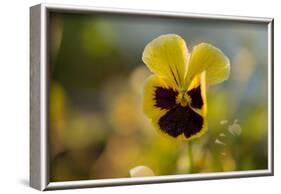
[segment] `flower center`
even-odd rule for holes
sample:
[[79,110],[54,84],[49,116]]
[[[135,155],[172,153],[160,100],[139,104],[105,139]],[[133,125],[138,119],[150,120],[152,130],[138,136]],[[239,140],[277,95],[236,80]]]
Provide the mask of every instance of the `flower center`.
[[191,99],[189,95],[184,91],[181,92],[177,95],[176,100],[177,104],[179,104],[184,107],[188,105],[190,102],[191,104]]

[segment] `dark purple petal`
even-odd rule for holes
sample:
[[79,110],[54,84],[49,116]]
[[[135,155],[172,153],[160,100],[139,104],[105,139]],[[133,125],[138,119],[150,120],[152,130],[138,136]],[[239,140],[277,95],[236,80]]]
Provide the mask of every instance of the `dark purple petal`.
[[156,103],[155,102],[155,106],[160,108],[163,109],[169,109],[173,108],[176,104],[176,97],[178,94],[178,92],[170,88],[168,89],[160,87],[154,87],[156,88],[155,92],[155,96],[154,99]]
[[189,106],[183,107],[179,105],[177,105],[177,106],[168,111],[165,115],[161,117],[158,123],[160,127],[161,130],[166,133],[173,137],[176,137],[182,134],[184,134],[186,138],[188,138],[193,135],[199,132],[203,127],[203,119],[199,114],[192,110]]
[[202,108],[203,104],[203,100],[201,94],[201,89],[200,84],[199,86],[187,92],[191,99],[191,106],[194,108],[198,108],[198,109]]

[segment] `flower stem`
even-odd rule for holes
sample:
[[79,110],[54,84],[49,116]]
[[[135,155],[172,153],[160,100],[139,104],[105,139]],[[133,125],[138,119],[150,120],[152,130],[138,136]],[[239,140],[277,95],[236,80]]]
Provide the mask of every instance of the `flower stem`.
[[192,143],[190,140],[188,143],[188,152],[189,166],[189,173],[193,173],[193,158],[192,147]]

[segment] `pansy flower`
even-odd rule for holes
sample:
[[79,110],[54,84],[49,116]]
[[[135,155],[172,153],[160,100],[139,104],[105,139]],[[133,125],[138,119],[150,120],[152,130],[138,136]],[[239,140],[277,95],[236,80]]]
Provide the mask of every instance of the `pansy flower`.
[[201,43],[195,46],[190,54],[185,42],[180,36],[173,34],[162,35],[147,44],[143,52],[142,60],[153,74],[147,79],[144,86],[143,103],[143,108],[146,115],[157,129],[170,137],[189,140],[202,136],[207,130],[206,116],[207,112],[206,85],[217,84],[229,78],[230,66],[228,58],[224,55],[222,51],[212,45],[205,43]]

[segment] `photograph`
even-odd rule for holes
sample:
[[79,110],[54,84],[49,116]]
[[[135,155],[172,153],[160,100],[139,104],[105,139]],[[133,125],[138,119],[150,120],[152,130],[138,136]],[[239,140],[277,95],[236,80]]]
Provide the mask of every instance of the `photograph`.
[[221,0],[201,1],[172,0],[164,3],[160,0],[147,1],[141,0],[103,0],[99,1],[63,0],[30,1],[11,0],[2,2],[1,19],[1,88],[1,127],[3,132],[1,142],[1,184],[0,193],[31,194],[41,192],[55,191],[59,194],[91,194],[96,192],[100,194],[163,194],[167,193],[208,194],[241,194],[246,193],[267,194],[269,190],[280,190],[281,170],[276,164],[281,163],[281,131],[278,124],[281,107],[281,92],[278,88],[281,81],[281,64],[280,45],[275,42],[281,32],[281,12],[277,1],[269,0],[256,3],[241,0],[225,1]]
[[49,176],[50,182],[55,182],[145,177],[233,172],[246,172],[254,170],[267,170],[269,166],[268,140],[269,130],[269,80],[268,25],[264,23],[217,19],[162,16],[103,12],[89,12],[85,13],[56,11],[49,11],[48,18],[47,40],[48,44],[47,66],[48,76],[48,119],[47,123]]

